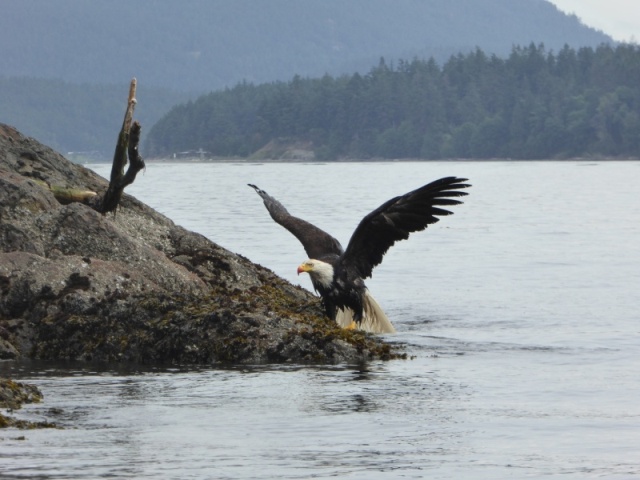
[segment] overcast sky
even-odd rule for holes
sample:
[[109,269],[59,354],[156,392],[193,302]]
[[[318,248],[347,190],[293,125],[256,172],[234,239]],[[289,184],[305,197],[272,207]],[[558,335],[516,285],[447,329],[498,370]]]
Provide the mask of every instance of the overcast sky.
[[615,39],[613,40],[640,43],[640,0],[548,0],[561,10],[565,12],[574,14],[581,19],[583,23],[602,31]]

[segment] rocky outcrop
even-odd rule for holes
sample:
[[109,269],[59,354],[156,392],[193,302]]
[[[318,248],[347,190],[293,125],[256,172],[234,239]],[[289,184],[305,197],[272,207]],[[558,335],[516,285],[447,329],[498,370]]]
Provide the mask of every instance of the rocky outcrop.
[[51,185],[105,192],[108,183],[94,172],[70,162],[54,151],[0,123],[0,359],[26,358],[182,363],[345,362],[394,357],[396,353],[378,338],[358,332],[343,331],[324,319],[317,298],[305,290],[287,283],[266,269],[224,249],[201,235],[186,230],[126,193],[116,214],[102,215],[84,203],[61,204],[46,185]]
[[257,160],[266,160],[264,159],[283,161],[311,161],[316,160],[312,142],[302,141],[285,138],[278,138],[268,142],[267,144],[252,154],[250,158]]
[[[24,403],[38,403],[42,401],[43,397],[42,393],[37,387],[33,385],[16,382],[10,379],[0,378],[0,410],[6,410],[10,412],[20,409]],[[57,426],[47,421],[34,422],[23,420],[19,420],[7,415],[0,413],[0,428],[10,427],[23,429],[44,428],[52,428]]]

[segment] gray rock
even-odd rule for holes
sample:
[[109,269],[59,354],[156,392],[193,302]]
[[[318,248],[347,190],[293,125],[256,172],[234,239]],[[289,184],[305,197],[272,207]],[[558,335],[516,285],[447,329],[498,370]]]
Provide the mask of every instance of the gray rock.
[[108,183],[92,171],[72,163],[54,151],[6,125],[0,124],[0,358],[80,359],[85,360],[188,363],[347,362],[396,357],[398,353],[375,336],[342,330],[324,318],[317,298],[305,290],[290,284],[266,269],[224,249],[202,236],[175,225],[172,221],[125,193],[117,213],[103,216],[86,203],[60,204],[46,185],[87,189],[103,194]]

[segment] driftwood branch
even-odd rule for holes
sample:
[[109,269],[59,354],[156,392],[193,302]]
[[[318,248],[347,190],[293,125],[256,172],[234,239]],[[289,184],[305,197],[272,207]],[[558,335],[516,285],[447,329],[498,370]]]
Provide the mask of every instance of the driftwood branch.
[[77,188],[69,187],[65,187],[57,185],[51,185],[44,181],[37,179],[33,179],[34,182],[53,193],[54,196],[58,202],[65,205],[74,202],[78,202],[91,204],[91,201],[95,199],[97,193],[93,191]]
[[74,202],[85,202],[97,196],[97,193],[92,191],[75,188],[68,188],[52,185],[48,187],[58,201],[62,204],[68,204]]
[[[120,202],[124,188],[134,182],[137,173],[145,167],[144,161],[139,154],[138,149],[141,127],[138,121],[133,122],[133,114],[135,109],[136,101],[135,97],[137,82],[135,78],[131,80],[127,107],[122,127],[118,137],[118,140],[114,154],[109,186],[98,209],[101,213],[105,214],[109,212],[115,211]],[[128,162],[129,166],[126,173],[124,170]]]

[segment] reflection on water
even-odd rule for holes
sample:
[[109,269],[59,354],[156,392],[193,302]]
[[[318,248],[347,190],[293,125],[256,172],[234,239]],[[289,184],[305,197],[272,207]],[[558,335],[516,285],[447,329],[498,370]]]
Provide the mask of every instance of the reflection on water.
[[[586,168],[575,162],[400,162],[365,164],[151,164],[129,191],[178,222],[310,289],[308,279],[295,276],[295,267],[305,256],[296,239],[273,223],[246,183],[255,183],[283,201],[290,211],[323,227],[345,243],[359,219],[383,201],[443,175],[469,176],[474,187],[454,215],[392,248],[368,285],[399,330],[390,340],[406,344],[410,360],[321,367],[286,365],[225,368],[0,362],[0,374],[28,380],[43,389],[45,402],[14,413],[22,418],[56,421],[64,430],[0,431],[0,478],[227,478],[232,479],[311,478],[538,478],[548,476],[634,478],[640,476],[640,382],[640,346],[637,323],[637,293],[640,286],[640,207],[634,182],[640,172],[640,162],[597,163]],[[300,178],[314,178],[314,194],[309,188]]]
[[35,362],[17,365],[2,364],[2,374],[16,373],[38,384],[46,396],[45,404],[28,406],[19,414],[26,418],[47,418],[55,420],[65,430],[28,432],[26,441],[5,437],[0,455],[6,474],[32,476],[42,475],[52,478],[83,475],[99,477],[108,475],[142,477],[163,476],[168,465],[177,462],[176,478],[276,478],[304,478],[319,469],[342,474],[401,468],[411,470],[416,459],[424,455],[425,441],[440,443],[431,454],[442,455],[442,442],[455,445],[456,427],[437,405],[446,405],[448,410],[459,403],[462,388],[438,378],[434,373],[399,375],[382,363],[321,368],[292,366],[268,366],[227,369],[184,369],[171,371],[135,369],[125,372],[65,365],[60,368]]

